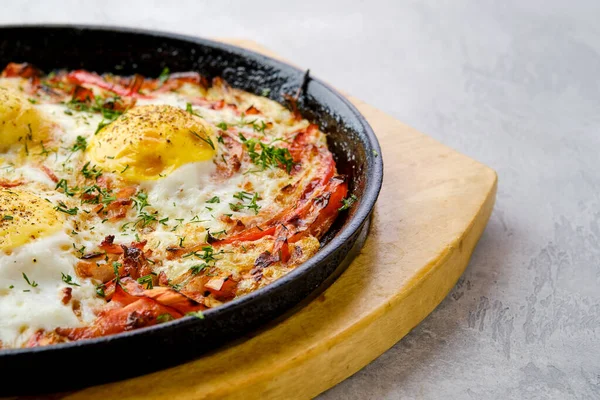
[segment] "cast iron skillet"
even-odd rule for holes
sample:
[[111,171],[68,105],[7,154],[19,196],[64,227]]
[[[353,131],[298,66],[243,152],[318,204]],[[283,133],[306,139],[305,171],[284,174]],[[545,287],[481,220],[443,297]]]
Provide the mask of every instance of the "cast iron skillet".
[[74,69],[78,68],[126,75],[137,73],[147,76],[156,76],[167,66],[173,71],[196,71],[209,78],[220,76],[233,86],[257,94],[270,90],[268,97],[285,104],[283,94],[295,94],[301,85],[303,89],[298,105],[303,116],[321,127],[328,135],[328,142],[337,162],[339,172],[348,176],[350,191],[360,199],[349,212],[342,213],[322,242],[323,246],[317,254],[285,277],[262,289],[217,308],[206,311],[204,320],[188,317],[163,324],[102,338],[29,349],[0,350],[0,395],[36,393],[68,390],[144,374],[194,358],[279,316],[304,299],[321,291],[339,275],[348,263],[342,261],[351,248],[362,245],[369,223],[368,219],[382,185],[383,167],[379,145],[373,132],[363,116],[340,94],[319,80],[311,78],[304,80],[305,72],[286,64],[241,48],[200,38],[157,32],[128,29],[85,26],[26,26],[22,27],[0,27],[0,69],[10,62],[29,62],[47,72],[59,68]]

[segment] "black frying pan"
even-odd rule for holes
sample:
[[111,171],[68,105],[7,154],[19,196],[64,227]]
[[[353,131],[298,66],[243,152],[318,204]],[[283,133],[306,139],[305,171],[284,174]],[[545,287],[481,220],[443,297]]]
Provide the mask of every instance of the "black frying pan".
[[306,299],[320,292],[339,275],[348,264],[347,255],[364,241],[370,215],[382,184],[383,167],[379,145],[373,132],[363,116],[339,93],[319,80],[305,77],[305,72],[286,64],[241,48],[200,38],[156,32],[117,28],[78,26],[28,26],[24,27],[0,27],[0,69],[10,62],[29,62],[47,72],[59,68],[75,69],[83,68],[101,73],[108,72],[124,75],[139,73],[146,76],[157,76],[167,65],[171,71],[196,71],[209,78],[220,76],[233,86],[257,94],[270,90],[268,97],[284,104],[284,94],[294,95],[299,88],[303,89],[298,104],[302,116],[319,125],[326,134],[340,173],[348,176],[350,191],[360,199],[349,212],[342,214],[322,241],[322,247],[316,255],[283,278],[264,288],[217,308],[205,311],[205,320],[187,317],[167,323],[111,336],[45,347],[26,349],[0,350],[0,395],[38,393],[68,390],[143,374],[191,359],[255,329]]

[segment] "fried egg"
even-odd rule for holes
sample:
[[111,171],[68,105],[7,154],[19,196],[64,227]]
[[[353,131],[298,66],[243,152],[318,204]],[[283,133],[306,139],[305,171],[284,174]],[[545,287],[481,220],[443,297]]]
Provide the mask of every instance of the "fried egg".
[[[0,340],[3,347],[18,347],[24,344],[33,333],[40,329],[51,331],[57,327],[77,327],[91,322],[95,317],[93,310],[104,303],[95,296],[95,286],[91,281],[77,278],[74,269],[77,259],[72,252],[72,242],[66,232],[60,230],[53,233],[27,242],[0,256]],[[71,293],[68,296],[65,290]],[[65,281],[72,282],[68,285]]]
[[0,190],[0,228],[3,234],[0,237],[0,250],[10,250],[26,243],[51,234],[60,229],[62,220],[61,216],[53,209],[53,205],[49,202],[30,193],[19,189]]
[[125,179],[133,181],[156,180],[167,175],[184,164],[194,162],[211,160],[215,152],[215,138],[213,138],[211,127],[203,120],[194,115],[179,108],[167,105],[154,105],[136,106],[102,129],[92,138],[89,148],[91,159],[106,170],[122,172],[121,176]]
[[[78,326],[93,319],[90,305],[96,301],[93,295],[95,286],[90,281],[77,283],[73,267],[76,261],[69,236],[62,229],[63,219],[50,202],[20,189],[0,190],[0,228],[2,232],[0,239],[0,249],[3,253],[0,258],[0,340],[4,346],[18,345],[38,329],[53,329],[59,326]],[[65,301],[65,288],[69,289],[69,302]],[[76,313],[72,307],[77,304]]]
[[48,123],[44,118],[41,112],[37,109],[18,91],[7,87],[0,86],[0,151],[3,151],[16,144],[24,144],[28,141],[39,141],[46,138],[49,129]]

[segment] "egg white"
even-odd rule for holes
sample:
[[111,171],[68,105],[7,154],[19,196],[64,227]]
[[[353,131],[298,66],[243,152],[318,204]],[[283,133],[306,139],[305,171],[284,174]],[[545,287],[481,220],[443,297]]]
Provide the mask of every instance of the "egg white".
[[[3,254],[0,258],[0,340],[5,347],[21,347],[38,328],[50,331],[58,327],[77,327],[93,321],[95,317],[93,309],[105,302],[95,297],[95,287],[92,281],[77,279],[74,269],[77,259],[71,252],[72,241],[63,230],[52,235],[26,244],[16,249],[10,254]],[[62,301],[64,287],[72,287],[72,298],[81,302],[81,319],[74,314],[71,303],[64,305]],[[62,273],[71,276],[80,286],[67,285],[62,279]],[[28,278],[31,284],[28,284],[23,274]]]

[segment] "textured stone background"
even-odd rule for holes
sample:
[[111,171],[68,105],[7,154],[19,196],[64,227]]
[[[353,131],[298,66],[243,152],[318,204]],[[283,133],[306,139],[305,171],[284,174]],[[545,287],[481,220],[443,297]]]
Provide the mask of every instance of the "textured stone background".
[[495,168],[500,177],[496,209],[467,270],[448,298],[420,325],[392,349],[351,378],[322,395],[322,399],[599,399],[600,395],[600,51],[600,1],[477,0],[375,1],[261,1],[135,1],[1,2],[0,23],[41,22],[72,22],[138,26],[206,36],[235,36],[254,39],[301,66],[311,68],[314,74],[382,109],[444,143]]

